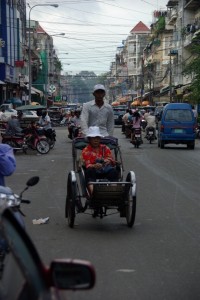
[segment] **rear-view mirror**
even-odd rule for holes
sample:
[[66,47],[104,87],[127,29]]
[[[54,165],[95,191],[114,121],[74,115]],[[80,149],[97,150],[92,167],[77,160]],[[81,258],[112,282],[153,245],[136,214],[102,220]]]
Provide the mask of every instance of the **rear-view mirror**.
[[94,286],[95,282],[95,274],[94,267],[89,262],[80,260],[54,260],[51,264],[49,272],[50,270],[52,285],[53,286],[62,290],[73,290],[90,289]]

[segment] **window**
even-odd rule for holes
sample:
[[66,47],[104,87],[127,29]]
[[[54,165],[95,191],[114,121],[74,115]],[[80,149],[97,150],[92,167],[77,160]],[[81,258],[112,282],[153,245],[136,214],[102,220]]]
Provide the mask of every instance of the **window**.
[[191,122],[193,120],[192,117],[192,112],[189,110],[177,109],[173,109],[175,110],[167,110],[165,117],[165,121],[174,122],[174,121],[177,122]]

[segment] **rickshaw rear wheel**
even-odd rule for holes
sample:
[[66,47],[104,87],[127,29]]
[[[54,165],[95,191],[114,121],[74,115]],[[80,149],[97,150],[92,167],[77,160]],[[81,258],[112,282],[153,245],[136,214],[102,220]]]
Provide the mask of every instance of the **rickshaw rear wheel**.
[[[127,197],[127,201],[125,209],[126,211],[126,216],[127,226],[131,228],[134,225],[136,212],[136,193],[134,196],[132,193],[132,187],[130,187]],[[129,172],[129,173],[126,180],[131,183],[134,184],[134,178],[132,172]]]
[[68,181],[67,189],[66,206],[65,211],[66,209],[66,216],[68,219],[68,223],[69,227],[73,228],[74,227],[75,215],[75,204],[77,193],[77,189],[76,182],[72,182],[71,180],[71,176],[69,176]]
[[126,219],[128,227],[130,227],[131,228],[134,224],[135,220],[136,208],[136,196],[129,196],[128,201],[128,203],[126,207]]

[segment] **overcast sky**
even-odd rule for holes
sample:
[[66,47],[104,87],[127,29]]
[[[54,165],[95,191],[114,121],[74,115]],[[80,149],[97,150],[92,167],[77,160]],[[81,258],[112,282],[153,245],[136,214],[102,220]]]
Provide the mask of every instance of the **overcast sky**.
[[[41,0],[26,0],[30,7],[39,4],[55,3],[60,6],[57,8],[45,6],[36,6],[31,11],[31,19],[39,21],[40,24],[49,35],[65,33],[64,37],[53,37],[55,47],[57,51],[57,54],[63,65],[63,73],[67,72],[73,74],[79,73],[81,71],[93,71],[98,75],[109,71],[111,62],[115,60],[116,48],[121,45],[122,40],[126,39],[133,27],[140,21],[149,27],[153,20],[153,12],[156,10],[165,10],[168,0],[107,0],[103,1],[93,0],[51,0],[47,1]],[[27,19],[29,16],[29,9],[27,6]]]

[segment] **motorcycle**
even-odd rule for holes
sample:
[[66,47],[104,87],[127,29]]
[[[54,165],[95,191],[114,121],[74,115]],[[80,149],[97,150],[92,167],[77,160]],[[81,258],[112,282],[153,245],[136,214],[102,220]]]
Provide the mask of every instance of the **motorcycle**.
[[200,139],[200,123],[198,123],[196,127],[196,138]]
[[155,128],[153,127],[148,127],[146,133],[146,138],[149,142],[151,144],[156,138],[155,132]]
[[50,149],[53,149],[55,145],[56,139],[56,133],[55,129],[53,129],[51,128],[46,130],[41,127],[41,128],[38,129],[38,131],[39,135],[43,135],[46,136],[48,142],[50,146]]
[[139,146],[143,143],[141,131],[141,128],[132,128],[131,139],[131,141],[130,142],[136,147],[134,148],[139,148]]
[[60,126],[68,126],[68,118],[64,117],[63,118],[60,122]]
[[[95,283],[95,270],[90,262],[73,259],[56,259],[51,262],[50,266],[45,266],[41,260],[37,251],[28,234],[21,225],[21,220],[17,214],[22,218],[20,214],[20,203],[30,203],[29,200],[22,199],[22,194],[31,186],[35,185],[39,181],[39,177],[32,177],[27,182],[25,189],[17,196],[13,193],[11,189],[7,187],[0,186],[0,283],[0,299],[5,300],[9,299],[16,300],[22,299],[37,300],[57,300],[63,298],[60,292],[62,290],[80,290],[91,289]],[[11,282],[13,282],[13,273],[16,276],[11,289]]]
[[13,148],[14,152],[21,150],[25,153],[27,153],[28,148],[33,149],[31,150],[36,150],[41,154],[47,154],[50,150],[50,146],[45,135],[40,135],[37,129],[26,129],[25,133],[12,134],[6,133],[2,133],[2,143],[4,143],[8,144]]
[[143,131],[145,131],[145,129],[147,125],[147,121],[144,119],[142,119],[141,122],[141,126]]
[[72,140],[77,137],[80,137],[82,134],[81,130],[81,126],[77,125],[73,122],[72,121],[69,125],[69,133],[68,138],[70,138]]
[[37,176],[33,176],[35,177],[32,177],[27,181],[26,186],[19,196],[13,193],[11,189],[8,187],[0,186],[0,203],[11,209],[14,215],[23,228],[25,228],[25,225],[23,217],[25,216],[23,212],[21,211],[20,206],[21,203],[30,204],[31,202],[32,201],[23,199],[23,194],[28,188],[33,186],[37,184],[39,181],[39,177]]
[[131,122],[127,122],[129,123],[125,124],[125,136],[126,138],[130,138],[131,136],[132,129],[132,125]]

